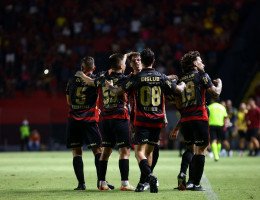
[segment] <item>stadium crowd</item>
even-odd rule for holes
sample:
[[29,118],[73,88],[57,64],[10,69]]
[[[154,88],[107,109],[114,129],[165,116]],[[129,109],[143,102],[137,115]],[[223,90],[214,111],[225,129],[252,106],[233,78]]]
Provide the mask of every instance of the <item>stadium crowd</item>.
[[[201,52],[208,66],[209,73],[216,71],[224,52],[231,43],[240,24],[253,2],[241,0],[231,1],[217,0],[205,1],[178,0],[174,1],[166,0],[159,1],[153,0],[147,1],[125,0],[105,1],[101,4],[97,1],[89,1],[79,0],[75,1],[33,0],[28,1],[10,0],[2,0],[0,4],[0,93],[0,98],[14,97],[17,92],[29,94],[37,90],[45,90],[53,94],[64,92],[66,83],[71,75],[75,65],[82,56],[91,55],[95,57],[99,70],[106,68],[107,56],[114,52],[133,50],[140,51],[146,46],[153,48],[157,56],[156,66],[159,71],[169,74],[178,72],[178,64],[181,57],[188,50],[195,49]],[[49,73],[43,74],[44,69],[48,69]]]

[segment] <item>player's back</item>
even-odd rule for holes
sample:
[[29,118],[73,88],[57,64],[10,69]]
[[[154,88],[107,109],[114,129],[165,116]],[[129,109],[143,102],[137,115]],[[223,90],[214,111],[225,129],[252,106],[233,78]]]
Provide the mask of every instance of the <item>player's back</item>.
[[162,127],[164,122],[165,108],[165,100],[164,95],[166,91],[172,87],[172,84],[165,75],[160,73],[152,68],[145,68],[139,73],[134,77],[133,84],[136,86],[132,89],[135,101],[135,108],[134,106],[135,111],[134,124],[135,126],[156,127]]
[[107,71],[104,75],[96,80],[95,83],[98,88],[98,92],[99,96],[101,113],[102,119],[116,119],[114,118],[121,119],[127,119],[129,118],[127,105],[128,101],[127,95],[126,93],[120,94],[116,94],[109,90],[109,88],[107,87],[105,82],[108,81],[112,83],[116,87],[120,85],[125,81],[127,77],[124,74],[120,73],[113,72],[109,73]]
[[187,73],[180,77],[180,81],[181,81],[185,82],[186,86],[185,90],[181,93],[181,99],[180,110],[179,108],[181,115],[181,122],[193,120],[208,120],[208,116],[206,106],[206,100],[205,96],[206,92],[207,89],[212,86],[212,82],[210,78],[207,73],[201,72],[195,70],[188,73]]
[[[95,87],[86,85],[82,80],[81,78],[75,76],[68,82],[67,86],[66,93],[69,97],[71,102],[69,116],[74,118],[78,120],[84,119],[85,120],[96,121],[95,113],[96,111],[97,91]],[[92,78],[94,78],[94,75],[91,75]]]

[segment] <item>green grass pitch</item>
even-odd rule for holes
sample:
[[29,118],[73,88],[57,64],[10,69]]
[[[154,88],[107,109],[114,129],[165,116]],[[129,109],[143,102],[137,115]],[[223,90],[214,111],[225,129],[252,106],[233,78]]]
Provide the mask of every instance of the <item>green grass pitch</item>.
[[[69,150],[64,152],[37,152],[33,153],[29,152],[25,153],[15,152],[6,153],[4,152],[0,153],[0,199],[4,200],[8,199],[13,200],[19,199],[30,200],[39,199],[44,200],[59,199],[63,200],[67,199],[72,200],[76,199],[103,200],[133,200],[170,199],[194,199],[260,199],[260,157],[240,157],[236,156],[229,158],[221,158],[219,162],[215,162],[211,159],[207,157],[202,183],[207,190],[206,192],[179,191],[173,190],[177,183],[176,177],[179,171],[180,161],[176,151],[160,151],[160,155],[158,163],[155,169],[155,174],[158,178],[160,185],[158,194],[152,194],[147,191],[142,193],[128,192],[123,192],[118,189],[120,186],[120,176],[118,166],[118,155],[117,150],[113,152],[109,161],[107,176],[107,180],[116,186],[116,190],[103,192],[97,190],[96,185],[96,174],[94,166],[94,158],[91,151],[85,151],[83,156],[85,177],[87,189],[86,191],[72,191],[77,184],[72,165],[72,155]],[[131,152],[130,165],[130,173],[129,178],[132,185],[136,186],[139,178],[139,169],[133,152]]]

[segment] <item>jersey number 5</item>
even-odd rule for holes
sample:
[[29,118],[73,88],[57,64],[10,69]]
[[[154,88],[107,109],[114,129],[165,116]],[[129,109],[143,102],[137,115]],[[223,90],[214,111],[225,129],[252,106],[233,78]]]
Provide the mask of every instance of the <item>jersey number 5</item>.
[[84,94],[84,91],[86,91],[87,87],[78,87],[76,91],[76,97],[75,102],[79,105],[83,105],[85,103],[86,99],[86,94]]

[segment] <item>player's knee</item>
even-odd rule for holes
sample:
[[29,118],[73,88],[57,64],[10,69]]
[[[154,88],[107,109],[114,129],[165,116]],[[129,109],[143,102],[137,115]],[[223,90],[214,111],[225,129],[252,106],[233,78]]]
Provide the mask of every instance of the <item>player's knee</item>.
[[120,160],[121,159],[128,159],[130,156],[130,148],[126,147],[123,147],[119,149]]
[[76,147],[78,148],[74,148],[72,149],[73,157],[78,156],[82,156],[82,148],[80,147]]
[[108,160],[108,159],[110,156],[112,152],[112,149],[110,148],[104,148],[102,154],[101,153],[101,158],[99,159],[104,160]]
[[92,151],[94,155],[102,153],[102,148],[100,147],[94,147],[93,146]]

